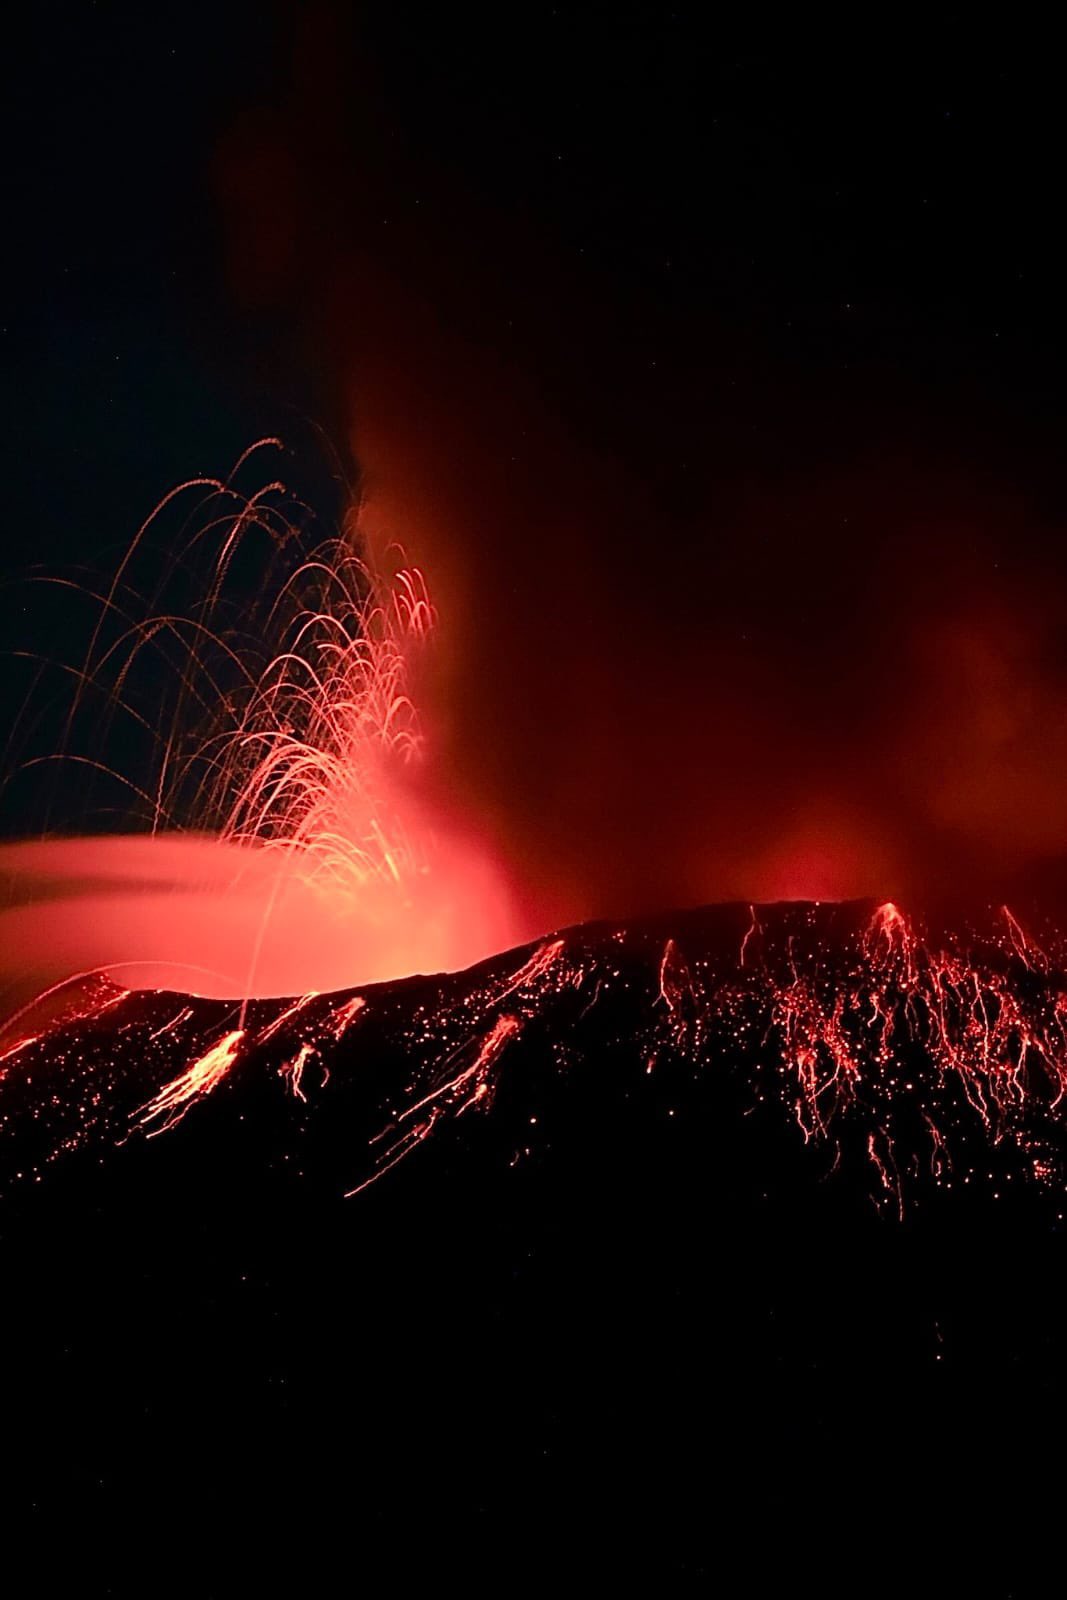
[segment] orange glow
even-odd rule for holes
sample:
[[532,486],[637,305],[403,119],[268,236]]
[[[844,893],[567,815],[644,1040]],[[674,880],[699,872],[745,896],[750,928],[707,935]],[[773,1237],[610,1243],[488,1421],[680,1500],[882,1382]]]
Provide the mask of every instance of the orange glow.
[[[616,1040],[623,1049],[610,1068],[624,1097],[659,1068],[676,1090],[699,1072],[748,1074],[751,1105],[778,1103],[805,1144],[835,1166],[862,1156],[875,1202],[904,1215],[910,1187],[924,1174],[946,1189],[1003,1171],[1061,1186],[1067,1095],[1067,942],[1046,922],[1039,943],[1013,910],[982,913],[969,933],[935,932],[889,900],[880,904],[727,906],[680,918],[669,935],[659,917],[625,927],[579,928],[460,975],[389,987],[373,994],[315,995],[249,1006],[246,1025],[225,1031],[225,1007],[97,985],[35,1037],[15,1037],[0,1075],[0,1130],[33,1129],[36,1155],[25,1174],[36,1181],[53,1160],[100,1137],[121,1142],[169,1131],[240,1073],[241,1084],[297,1102],[302,1129],[313,1116],[344,1116],[366,1084],[375,1135],[357,1112],[344,1191],[356,1195],[466,1113],[490,1110],[509,1070],[514,1091],[535,1097],[517,1125],[513,1163],[530,1156],[541,1118],[536,1108],[553,1073],[604,1067],[598,1040]],[[349,1030],[366,1019],[367,1060]],[[156,1090],[146,1102],[140,1076],[147,1071]],[[382,1081],[381,1062],[403,1064]],[[590,1033],[584,1021],[606,1007]]]
[[[455,970],[518,941],[524,933],[502,873],[481,839],[430,804],[424,783],[428,747],[410,684],[420,654],[432,648],[436,616],[421,574],[390,549],[374,571],[356,556],[357,527],[293,563],[266,601],[278,648],[229,700],[213,691],[212,652],[231,650],[226,636],[209,626],[229,569],[243,540],[263,527],[283,541],[295,540],[272,486],[245,500],[226,483],[195,483],[212,495],[197,521],[194,543],[210,532],[218,542],[206,614],[182,632],[190,638],[181,684],[189,699],[219,703],[215,727],[186,755],[190,729],[163,730],[151,834],[53,840],[0,847],[0,977],[8,988],[8,1011],[47,985],[93,969],[114,976],[127,987],[171,988],[204,996],[247,998],[339,989],[423,971]],[[128,665],[158,630],[153,617],[124,629],[115,643],[104,630],[133,550],[115,576],[82,671],[74,710],[106,668],[124,679]],[[203,773],[194,807],[202,832],[183,832],[162,784],[168,771],[187,772],[195,762]]]
[[236,1060],[244,1035],[243,1028],[229,1033],[147,1103],[138,1114],[137,1120],[150,1136],[167,1131],[176,1125],[195,1101],[210,1094],[228,1073]]

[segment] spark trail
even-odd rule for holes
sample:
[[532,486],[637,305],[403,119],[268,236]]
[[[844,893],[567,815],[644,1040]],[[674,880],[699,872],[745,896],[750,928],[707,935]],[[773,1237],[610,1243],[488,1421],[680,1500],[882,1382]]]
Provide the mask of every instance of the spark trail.
[[[107,836],[48,839],[0,846],[0,1007],[10,1011],[52,985],[95,970],[129,987],[158,987],[238,999],[336,989],[416,972],[459,969],[536,931],[521,925],[499,866],[485,845],[426,799],[427,731],[415,707],[415,684],[434,636],[435,612],[422,575],[394,547],[373,566],[362,558],[358,507],[335,538],[306,540],[307,509],[275,479],[249,493],[240,482],[279,441],[263,440],[224,479],[196,479],[172,492],[138,533],[110,582],[93,589],[48,574],[37,581],[68,608],[80,601],[92,620],[80,664],[41,664],[74,686],[72,701],[50,744],[30,738],[40,716],[31,707],[13,735],[8,783],[57,778],[33,809],[63,802],[83,828],[95,798],[109,816]],[[116,836],[110,816],[128,815],[132,831]],[[65,636],[73,624],[66,609],[56,630]]]
[[136,1119],[139,1125],[147,1129],[150,1136],[167,1131],[175,1125],[197,1099],[210,1094],[235,1063],[244,1033],[244,1029],[237,1029],[230,1032],[157,1094],[141,1110]]

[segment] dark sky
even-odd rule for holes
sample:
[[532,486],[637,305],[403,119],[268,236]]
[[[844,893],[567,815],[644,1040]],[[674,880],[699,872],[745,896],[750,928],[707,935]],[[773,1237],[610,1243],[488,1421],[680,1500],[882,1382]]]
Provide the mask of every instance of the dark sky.
[[[425,563],[442,604],[445,670],[425,690],[438,742],[439,798],[490,827],[533,896],[559,917],[730,894],[900,892],[987,875],[999,883],[1058,857],[1067,755],[1067,637],[1062,618],[1062,374],[1067,346],[1060,208],[1064,120],[1053,45],[1020,22],[980,24],[972,15],[722,19],[708,6],[57,6],[21,20],[6,53],[7,246],[3,265],[5,569],[77,561],[105,571],[165,490],[195,472],[223,473],[252,438],[279,431],[297,452],[292,470],[329,520],[340,499],[319,429],[387,526]],[[20,598],[17,625],[59,655],[65,646]],[[15,797],[6,831],[33,826]],[[6,688],[17,703],[26,680],[12,667]]]

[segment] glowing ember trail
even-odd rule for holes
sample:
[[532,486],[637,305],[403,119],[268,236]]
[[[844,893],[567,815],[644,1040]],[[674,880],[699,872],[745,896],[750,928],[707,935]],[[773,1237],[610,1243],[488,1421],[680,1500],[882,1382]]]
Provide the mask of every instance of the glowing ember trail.
[[211,1093],[228,1073],[236,1060],[245,1030],[238,1029],[229,1033],[144,1106],[137,1115],[136,1121],[148,1131],[149,1137],[166,1131],[177,1124],[196,1100]]
[[0,1064],[15,1056],[23,1050],[37,1042],[39,1035],[31,1035],[21,1039],[1,1052],[0,1053]]
[[500,998],[506,998],[517,991],[537,985],[548,974],[560,957],[565,947],[563,939],[556,939],[541,946],[519,970],[504,990]]
[[302,1089],[303,1072],[308,1060],[314,1056],[314,1047],[309,1044],[302,1044],[293,1058],[279,1069],[282,1076],[286,1078],[293,1096],[306,1104],[307,1098]]
[[506,1046],[522,1030],[518,1017],[508,1014],[498,1018],[477,1048],[471,1064],[446,1080],[400,1114],[399,1123],[415,1119],[387,1149],[371,1176],[347,1192],[348,1197],[355,1195],[393,1167],[431,1134],[438,1121],[449,1115],[457,1116],[476,1106],[488,1107],[492,1097],[492,1072]]
[[265,1043],[289,1024],[305,1010],[309,1003],[317,997],[316,991],[311,991],[294,1002],[279,1014],[275,1021],[259,1034],[257,1042],[261,1045]]
[[[414,683],[435,630],[434,610],[422,574],[391,549],[374,569],[359,557],[358,513],[339,535],[307,549],[299,531],[308,514],[276,480],[246,495],[237,480],[277,440],[265,440],[244,456],[228,480],[196,479],[170,494],[137,535],[108,587],[83,597],[96,616],[83,663],[71,669],[75,698],[51,756],[27,760],[12,776],[27,782],[42,765],[82,787],[91,781],[138,814],[142,832],[0,846],[0,983],[8,989],[7,1013],[54,984],[90,970],[114,976],[124,984],[238,999],[330,991],[422,971],[456,970],[531,935],[519,922],[501,872],[482,841],[468,836],[427,801],[428,739],[413,700]],[[112,725],[142,750],[144,769],[132,784],[94,746]],[[148,615],[134,585],[141,568],[156,595]],[[160,585],[158,541],[166,540],[169,577]],[[190,574],[200,574],[202,593],[189,605]]]
[[357,996],[338,1007],[331,1015],[328,1025],[332,1038],[336,1041],[340,1040],[362,1010],[366,1003],[362,996]]

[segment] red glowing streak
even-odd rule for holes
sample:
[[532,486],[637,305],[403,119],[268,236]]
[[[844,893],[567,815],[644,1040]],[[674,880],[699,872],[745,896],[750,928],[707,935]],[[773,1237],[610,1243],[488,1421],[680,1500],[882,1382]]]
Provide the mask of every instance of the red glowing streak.
[[1001,912],[1007,924],[1012,947],[1020,959],[1029,970],[1048,971],[1048,961],[1043,951],[1029,939],[1017,919],[1007,906],[1001,906]]
[[558,939],[546,943],[537,949],[527,962],[523,964],[502,993],[500,999],[507,998],[521,989],[537,986],[548,974],[562,955],[564,948],[564,940]]
[[394,1167],[429,1137],[440,1120],[449,1115],[458,1116],[475,1107],[487,1107],[491,1102],[493,1090],[493,1070],[506,1047],[521,1031],[522,1023],[516,1015],[504,1014],[498,1018],[481,1041],[471,1064],[446,1080],[400,1114],[398,1122],[403,1124],[415,1119],[387,1150],[371,1176],[347,1192],[349,1198],[359,1193]]
[[366,1003],[362,996],[357,996],[340,1006],[332,1013],[328,1026],[331,1034],[335,1041],[339,1040],[355,1020],[364,1007]]
[[311,1001],[317,998],[317,991],[311,991],[296,1000],[279,1014],[277,1018],[264,1030],[257,1037],[257,1043],[261,1045],[267,1042],[279,1032],[306,1008]]
[[749,907],[750,923],[743,937],[740,949],[740,965],[744,968],[749,944],[754,935],[759,932],[759,925],[754,905]]
[[137,1123],[148,1132],[149,1137],[168,1131],[178,1123],[196,1101],[210,1094],[228,1073],[236,1061],[245,1033],[242,1028],[229,1033],[189,1066],[181,1075],[168,1084],[141,1109],[136,1118]]
[[0,1063],[9,1060],[37,1042],[41,1035],[31,1035],[20,1039],[0,1054]]
[[296,1055],[279,1069],[280,1074],[285,1078],[294,1097],[305,1103],[307,1098],[302,1089],[303,1072],[307,1063],[315,1053],[314,1047],[306,1043],[301,1045]]

